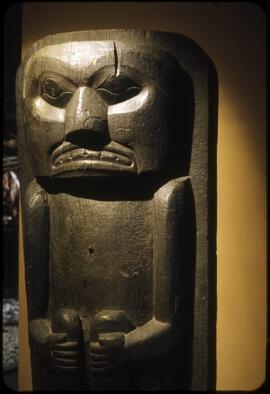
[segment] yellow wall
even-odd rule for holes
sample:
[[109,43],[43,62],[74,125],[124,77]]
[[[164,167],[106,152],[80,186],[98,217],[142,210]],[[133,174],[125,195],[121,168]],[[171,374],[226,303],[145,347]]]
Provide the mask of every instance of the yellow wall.
[[[248,390],[256,388],[264,381],[265,370],[266,322],[266,61],[266,24],[264,12],[257,5],[250,3],[104,3],[73,3],[23,3],[23,53],[37,40],[48,34],[67,31],[103,28],[139,28],[149,30],[161,30],[181,33],[195,40],[212,59],[216,66],[219,79],[218,159],[218,172],[217,286],[217,390]],[[24,276],[23,261],[20,257],[20,357],[19,380],[20,390],[30,389],[29,353],[27,348]]]

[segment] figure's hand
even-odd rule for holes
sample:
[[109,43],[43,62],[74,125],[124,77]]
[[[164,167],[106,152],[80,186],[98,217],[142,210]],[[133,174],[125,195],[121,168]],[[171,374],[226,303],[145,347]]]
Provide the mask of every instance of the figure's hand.
[[33,352],[42,358],[48,367],[53,369],[58,372],[76,372],[79,365],[79,346],[78,342],[67,341],[67,333],[51,333],[51,322],[46,319],[37,319],[30,322],[29,328],[30,338],[30,344]]
[[49,359],[49,350],[47,345],[47,341],[49,334],[50,336],[51,328],[51,324],[49,320],[47,319],[36,319],[29,322],[29,340],[30,346],[33,352],[40,357],[45,360]]
[[68,341],[67,334],[63,333],[53,333],[48,336],[47,342],[50,353],[51,365],[56,372],[63,373],[73,373],[78,371],[79,367],[79,343],[75,341]]
[[108,371],[118,367],[122,365],[126,361],[125,346],[125,335],[119,331],[115,333],[105,333],[99,334],[99,338],[98,342],[90,342],[89,349],[89,354],[91,371],[95,373],[100,373]]

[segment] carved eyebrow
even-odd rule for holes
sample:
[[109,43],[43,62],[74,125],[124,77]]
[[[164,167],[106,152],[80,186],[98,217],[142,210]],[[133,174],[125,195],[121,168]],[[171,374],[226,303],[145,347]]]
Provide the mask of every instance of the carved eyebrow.
[[[30,67],[36,67],[37,70],[41,70],[37,76],[37,71],[31,74],[39,79],[41,74],[55,72],[72,83],[76,84],[83,83],[93,83],[92,87],[95,87],[104,81],[107,77],[109,73],[120,73],[120,60],[122,49],[113,40],[114,46],[112,47],[113,55],[110,60],[110,64],[108,64],[108,54],[100,55],[98,64],[89,63],[87,66],[81,65],[73,66],[69,63],[68,59],[51,57],[47,54],[42,55],[35,59]],[[131,71],[131,76],[128,71],[128,76],[136,81],[136,76],[140,74],[145,78],[149,78],[166,94],[166,89],[144,69],[138,68],[136,66],[127,68]],[[143,59],[142,60],[147,62],[152,60],[156,61],[160,60],[162,63],[162,59],[158,59],[156,55],[147,51],[129,50],[129,55],[136,55]],[[126,66],[123,64],[121,68]],[[132,71],[134,69],[135,75]],[[100,83],[96,80],[96,77]],[[106,70],[106,72],[102,72]]]
[[70,67],[70,65],[68,62],[61,59],[57,59],[57,62],[54,58],[42,56],[40,60],[41,64],[41,71],[39,75],[39,79],[40,78],[44,75],[54,75],[58,75],[73,83],[78,83],[80,76],[80,71]]
[[86,82],[91,86],[91,87],[96,88],[102,84],[106,81],[108,77],[115,75],[115,66],[113,65],[108,65],[97,70],[90,76]]
[[70,91],[74,91],[75,88],[76,90],[77,84],[73,82],[75,81],[70,80],[70,78],[67,78],[53,71],[46,71],[40,75],[39,78],[40,83],[42,83],[42,84],[48,79],[56,80],[57,83],[61,86],[65,88]]
[[[57,58],[56,59],[49,56],[42,56],[37,60],[36,66],[40,68],[40,72],[38,75],[38,79],[42,74],[53,73],[60,75],[68,80],[73,83],[77,84],[81,82],[87,82],[95,73],[101,69],[106,66],[110,67],[114,67],[114,64],[109,65],[107,54],[99,58],[98,64],[91,63],[86,66],[80,65],[76,67],[71,65],[68,60]],[[87,75],[84,80],[82,74]]]

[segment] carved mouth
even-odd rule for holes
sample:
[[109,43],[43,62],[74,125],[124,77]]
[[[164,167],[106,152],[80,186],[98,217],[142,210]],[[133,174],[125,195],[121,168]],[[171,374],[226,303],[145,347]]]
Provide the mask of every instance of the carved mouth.
[[56,176],[62,174],[70,173],[75,171],[79,173],[92,171],[125,172],[136,172],[136,166],[133,152],[128,148],[114,142],[112,142],[105,146],[99,151],[83,148],[68,142],[66,142],[53,151],[51,158],[52,162],[51,168],[52,170],[52,176]]

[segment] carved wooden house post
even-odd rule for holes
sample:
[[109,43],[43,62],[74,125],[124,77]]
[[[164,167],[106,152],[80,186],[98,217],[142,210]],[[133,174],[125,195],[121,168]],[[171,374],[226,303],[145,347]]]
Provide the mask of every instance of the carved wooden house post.
[[214,388],[215,360],[215,155],[216,133],[216,77],[212,63],[203,51],[191,40],[179,34],[128,30],[98,30],[51,35],[37,42],[23,61],[17,75],[17,111],[20,157],[22,165],[21,180],[29,331],[34,389],[109,390],[162,390],[193,389],[202,390]]

